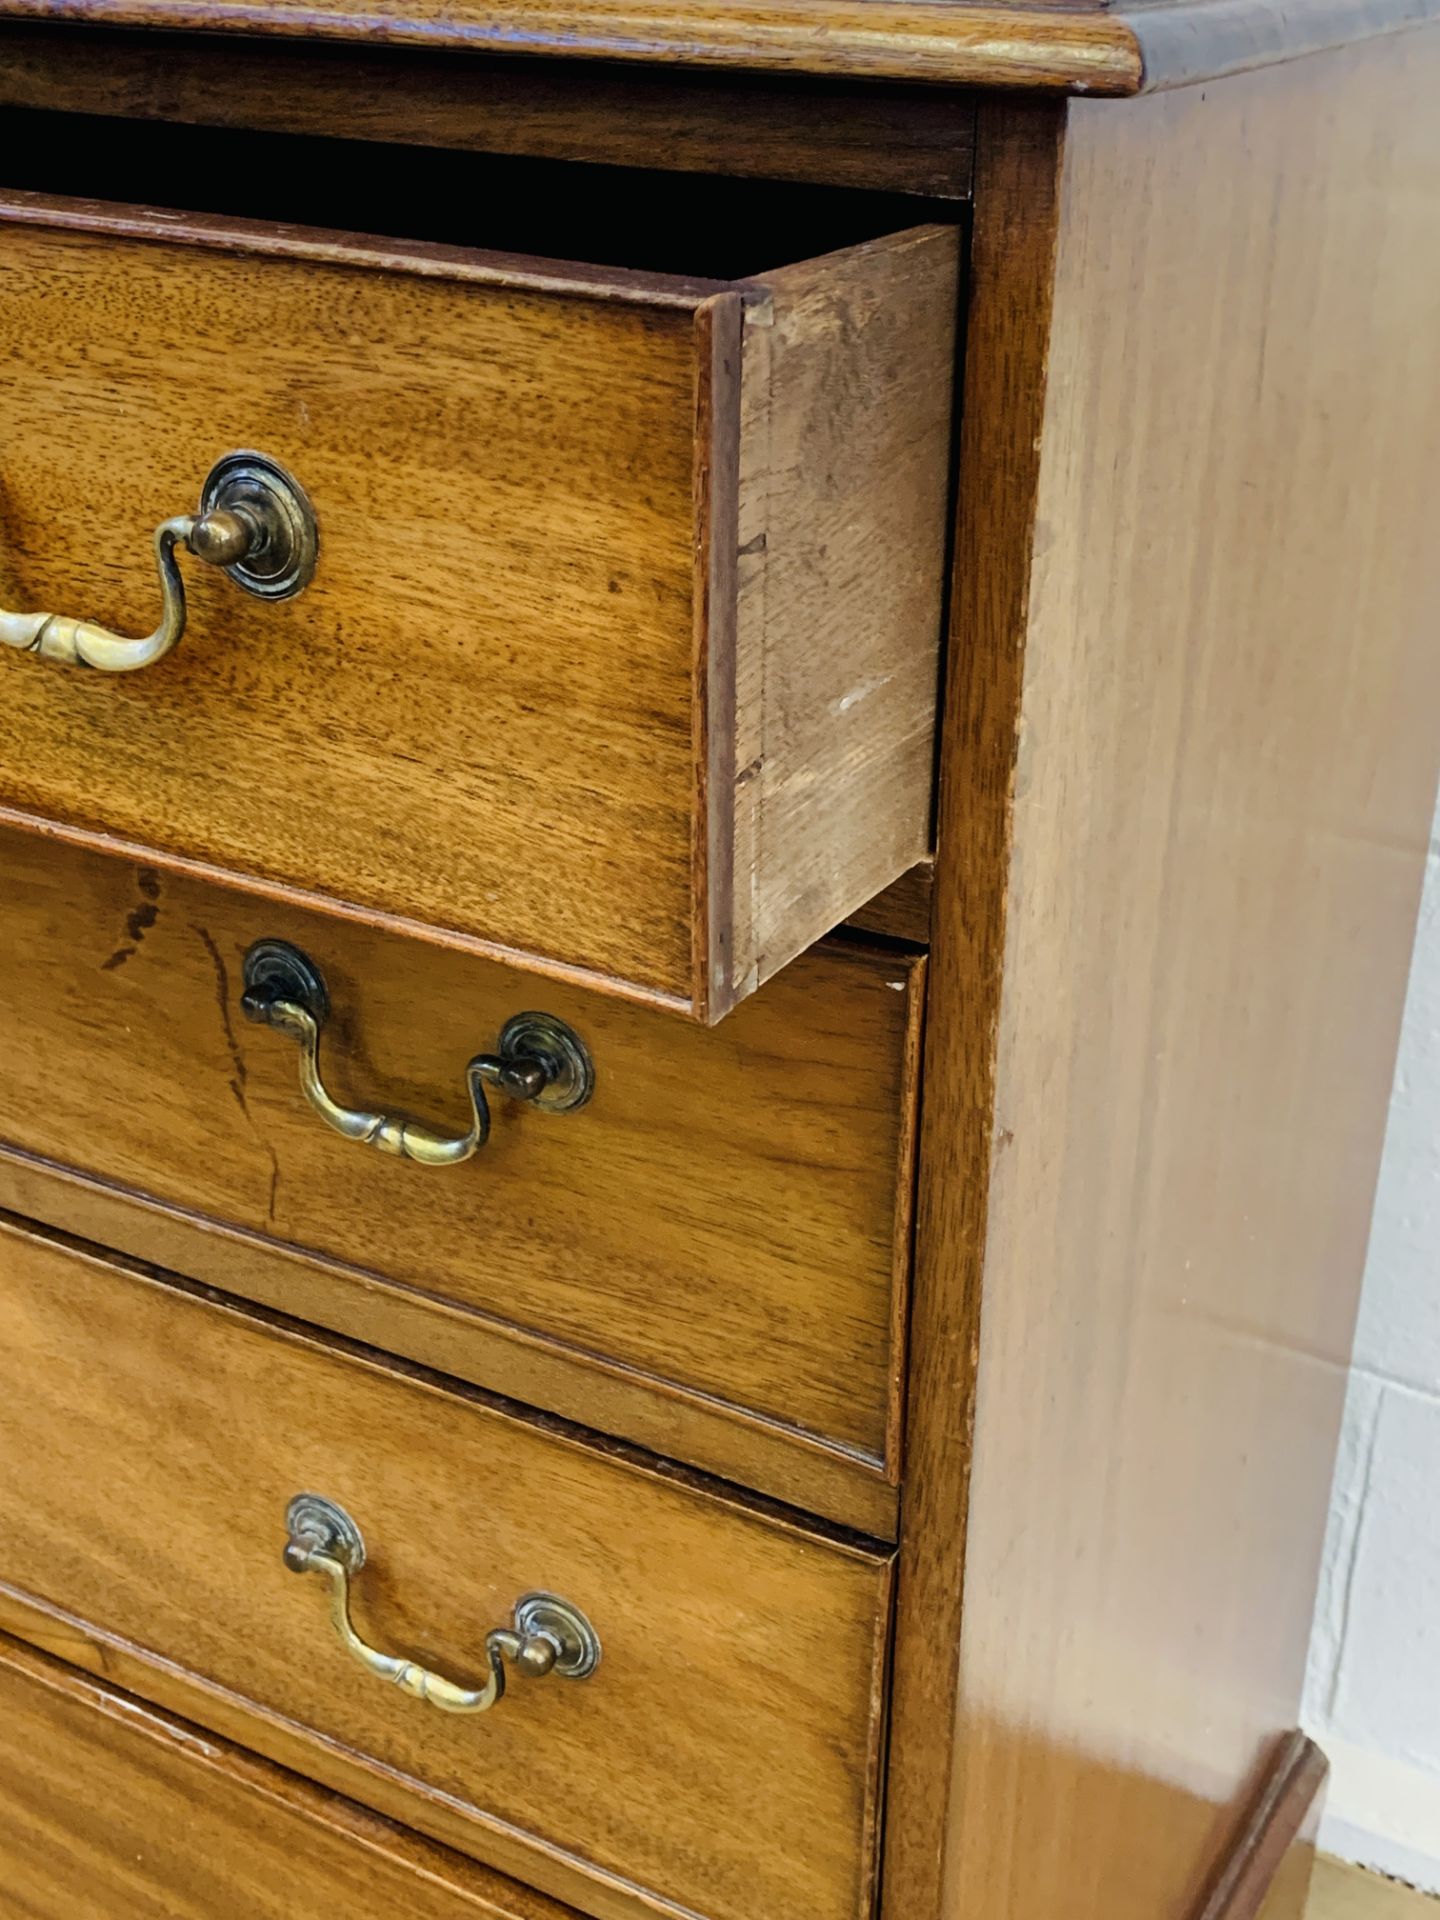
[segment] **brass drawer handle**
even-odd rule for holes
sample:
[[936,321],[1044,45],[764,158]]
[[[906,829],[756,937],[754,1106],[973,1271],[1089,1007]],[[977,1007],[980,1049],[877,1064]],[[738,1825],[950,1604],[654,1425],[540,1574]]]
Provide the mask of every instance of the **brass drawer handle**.
[[359,1638],[350,1617],[350,1587],[365,1563],[365,1546],[358,1527],[344,1509],[319,1495],[300,1494],[289,1502],[284,1563],[293,1573],[319,1572],[329,1586],[332,1624],[343,1646],[369,1672],[443,1712],[462,1714],[488,1712],[505,1694],[507,1662],[525,1677],[558,1676],[582,1681],[596,1670],[601,1653],[599,1640],[586,1618],[569,1603],[550,1594],[529,1593],[516,1602],[512,1627],[493,1628],[484,1637],[488,1676],[479,1687],[468,1688],[408,1658],[385,1654]]
[[469,1159],[489,1139],[490,1123],[487,1088],[553,1113],[573,1111],[590,1098],[595,1080],[591,1060],[582,1040],[564,1023],[544,1013],[522,1013],[505,1022],[494,1054],[479,1054],[466,1066],[465,1077],[472,1113],[472,1125],[464,1135],[446,1135],[407,1115],[343,1107],[324,1088],[319,1065],[319,1039],[329,1013],[329,995],[317,967],[302,951],[280,940],[264,940],[251,947],[244,958],[242,1008],[247,1017],[287,1035],[300,1046],[299,1083],[310,1106],[335,1132],[385,1154],[428,1166],[454,1165]]
[[57,614],[0,612],[0,643],[63,664],[122,674],[148,666],[168,655],[185,633],[187,614],[185,587],[176,557],[180,545],[208,564],[223,568],[242,589],[265,599],[284,599],[301,591],[313,575],[318,549],[315,517],[303,490],[285,471],[261,454],[235,453],[225,456],[207,476],[198,513],[168,519],[155,530],[154,550],[162,601],[161,623],[145,638],[128,638],[97,624]]

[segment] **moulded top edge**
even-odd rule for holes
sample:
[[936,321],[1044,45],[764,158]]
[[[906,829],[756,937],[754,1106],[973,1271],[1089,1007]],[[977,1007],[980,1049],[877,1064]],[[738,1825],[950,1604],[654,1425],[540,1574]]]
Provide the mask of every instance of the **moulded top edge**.
[[1208,79],[1420,24],[1440,17],[1440,0],[1315,0],[1282,8],[1270,0],[0,0],[0,18],[417,46],[558,59],[589,59],[838,78],[915,81],[934,85],[1015,87],[1119,97]]

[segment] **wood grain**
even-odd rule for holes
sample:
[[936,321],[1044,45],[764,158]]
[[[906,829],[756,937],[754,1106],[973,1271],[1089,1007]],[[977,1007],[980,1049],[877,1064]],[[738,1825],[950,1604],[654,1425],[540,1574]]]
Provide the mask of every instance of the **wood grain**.
[[982,104],[977,129],[977,198],[969,268],[971,294],[960,424],[960,482],[945,703],[924,1063],[924,1110],[912,1297],[904,1481],[882,1912],[885,1920],[953,1920],[943,1882],[954,1771],[964,1758],[955,1726],[969,1484],[972,1459],[980,1278],[985,1242],[995,1103],[994,1029],[1004,961],[1014,759],[1050,329],[1055,221],[1063,121],[1056,102]]
[[[892,1525],[903,1358],[923,961],[837,942],[801,959],[714,1031],[479,962],[12,833],[0,835],[5,910],[0,921],[0,1141],[160,1203],[145,1222],[123,1204],[101,1220],[74,1182],[10,1192],[23,1210],[454,1373],[628,1436],[878,1532]],[[289,939],[321,966],[334,1009],[320,1057],[337,1098],[412,1112],[464,1131],[463,1068],[513,1014],[537,1004],[571,1024],[593,1051],[597,1093],[581,1112],[556,1118],[497,1099],[490,1142],[473,1162],[437,1171],[383,1158],[329,1132],[299,1094],[294,1045],[241,1015],[244,951],[259,937]]]
[[[151,605],[149,529],[189,504],[217,452],[256,444],[296,472],[317,505],[324,558],[303,600],[259,604],[192,566],[192,632],[176,655],[134,678],[61,673],[17,655],[0,664],[24,752],[7,755],[0,793],[12,813],[209,872],[715,1019],[926,850],[956,278],[954,231],[928,228],[743,284],[759,370],[746,373],[748,444],[696,442],[700,347],[714,285],[211,220],[98,210],[14,196],[0,211],[6,453],[0,497],[0,589],[11,606],[75,609],[125,630]],[[736,492],[741,457],[752,550],[737,629],[731,520],[700,527],[702,552],[726,563],[696,598],[697,519]],[[745,740],[708,700],[736,672],[767,690]],[[79,550],[57,527],[104,525],[107,538]],[[745,849],[726,838],[743,806]],[[817,382],[843,399],[816,411]],[[233,350],[258,332],[263,356]]]
[[[1145,1920],[1197,1910],[1264,1754],[1296,1716],[1361,1272],[1435,787],[1440,587],[1429,520],[1440,440],[1440,131],[1432,111],[1440,44],[1420,36],[1110,110],[1082,102],[1065,107],[1062,163],[1033,110],[982,112],[958,564],[961,677],[947,724],[930,1014],[886,1896],[895,1920]],[[983,438],[1007,404],[1019,420],[991,451]],[[939,1777],[928,1793],[913,1777],[927,1753]],[[963,1634],[945,1609],[963,1578]],[[973,1479],[963,1458],[973,1390]]]
[[326,1327],[605,1434],[619,1437],[878,1539],[898,1539],[899,1488],[873,1461],[730,1406],[556,1339],[449,1303],[418,1287],[393,1284],[358,1266],[206,1219],[0,1144],[0,1207],[319,1326]]
[[692,76],[670,69],[468,59],[397,48],[377,55],[356,47],[288,41],[221,43],[203,37],[66,29],[12,21],[0,26],[0,106],[427,146],[642,168],[879,188],[950,199],[969,196],[974,99],[910,86],[861,86],[720,75]]
[[[191,504],[210,461],[225,448],[256,445],[295,471],[315,501],[325,558],[305,598],[279,606],[245,599],[221,577],[190,567],[191,634],[173,657],[133,679],[51,672],[18,655],[3,660],[7,707],[26,747],[5,756],[4,796],[18,807],[417,920],[449,921],[502,950],[546,946],[554,957],[684,996],[689,973],[690,641],[692,366],[689,312],[508,290],[502,297],[401,271],[321,267],[318,262],[28,227],[3,236],[6,442],[1,560],[6,605],[72,608],[126,630],[153,602],[148,527]],[[55,530],[78,521],[106,525],[104,546],[83,553]],[[262,356],[233,352],[244,337],[264,338]]]
[[[739,421],[738,578],[731,800],[720,817],[733,825],[731,996],[742,999],[810,942],[916,864],[929,850],[947,492],[936,480],[948,471],[958,274],[952,234],[927,227],[884,248],[865,246],[768,276],[769,305],[744,331]],[[788,637],[783,653],[767,637],[778,630]],[[712,985],[712,1013],[727,1004]]]
[[1308,55],[1427,22],[1440,14],[1440,0],[1312,0],[1284,8],[1265,0],[1025,0],[728,0],[450,0],[203,0],[0,0],[0,15],[17,19],[450,48],[475,53],[526,54],[552,60],[598,60],[803,76],[826,75],[968,87],[1051,89],[1096,96],[1124,96]]
[[0,0],[0,17],[126,27],[233,32],[318,40],[350,40],[562,59],[612,60],[800,75],[841,74],[866,80],[1085,88],[1096,93],[1126,94],[1139,88],[1144,74],[1133,34],[1105,8],[1064,1],[1035,8],[936,0],[680,0],[449,0],[367,0],[363,8],[351,0]]
[[[190,1715],[207,1725],[216,1692],[262,1754],[277,1728],[356,1798],[390,1812],[608,1920],[695,1913],[721,1920],[859,1920],[870,1911],[888,1583],[887,1557],[726,1493],[612,1453],[397,1368],[9,1224],[0,1229],[4,1330],[0,1408],[0,1579],[201,1680]],[[457,1719],[401,1696],[353,1664],[331,1636],[322,1586],[287,1572],[279,1557],[288,1498],[308,1488],[340,1502],[364,1529],[369,1554],[354,1603],[361,1633],[461,1677],[474,1672],[480,1634],[534,1587],[562,1593],[592,1618],[604,1646],[601,1668],[583,1685],[516,1684],[491,1715]]]
[[847,925],[858,931],[876,933],[917,945],[928,945],[930,940],[934,871],[933,859],[927,858],[851,916]]
[[221,1912],[256,1920],[323,1920],[334,1914],[404,1914],[408,1920],[576,1920],[573,1912],[244,1752],[0,1635],[0,1878],[8,1911],[33,1920],[74,1920],[78,1914],[122,1920],[214,1920]]

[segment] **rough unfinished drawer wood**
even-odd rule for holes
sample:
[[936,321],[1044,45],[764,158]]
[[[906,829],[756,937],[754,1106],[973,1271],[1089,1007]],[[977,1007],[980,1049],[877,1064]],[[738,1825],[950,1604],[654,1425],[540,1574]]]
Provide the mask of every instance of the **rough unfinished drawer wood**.
[[573,1912],[228,1743],[190,1727],[4,1636],[0,1639],[0,1910],[32,1920],[337,1920],[577,1920]]
[[[0,1227],[0,1565],[4,1624],[79,1655],[102,1643],[115,1680],[608,1920],[684,1914],[715,1920],[863,1920],[871,1906],[890,1557],[642,1461],[606,1453],[438,1383],[6,1224]],[[509,1621],[518,1597],[543,1588],[580,1608],[601,1638],[600,1667],[584,1681],[515,1678],[488,1714],[443,1713],[368,1674],[333,1638],[323,1580],[282,1564],[288,1502],[304,1491],[338,1502],[363,1529],[369,1558],[355,1582],[355,1625],[368,1641],[466,1682],[482,1671],[485,1631]]]
[[[831,941],[800,959],[715,1030],[465,956],[12,831],[0,833],[0,1143],[158,1204],[136,1206],[75,1182],[25,1180],[13,1154],[0,1160],[0,1203],[670,1454],[877,1534],[894,1529],[923,960]],[[434,1169],[379,1155],[330,1131],[300,1095],[295,1044],[241,1014],[244,956],[253,942],[277,935],[306,951],[324,972],[333,1008],[319,1047],[325,1081],[347,1102],[402,1110],[462,1133],[465,1062],[493,1045],[508,1017],[535,1006],[570,1023],[594,1059],[594,1098],[574,1114],[546,1114],[494,1095],[490,1142],[465,1164]]]
[[8,652],[0,659],[0,800],[14,813],[210,871],[715,1020],[927,851],[959,253],[953,228],[919,228],[746,280],[709,282],[12,194],[0,203],[0,605],[80,616],[135,634],[154,622],[153,529],[195,506],[211,463],[231,449],[259,448],[302,482],[319,517],[319,566],[298,599],[248,599],[216,570],[184,557],[190,625],[177,650],[138,673],[87,672]]

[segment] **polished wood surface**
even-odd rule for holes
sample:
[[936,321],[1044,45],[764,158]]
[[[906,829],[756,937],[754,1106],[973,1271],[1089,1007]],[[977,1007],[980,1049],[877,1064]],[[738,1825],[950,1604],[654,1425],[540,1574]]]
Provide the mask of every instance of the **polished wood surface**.
[[577,1920],[568,1909],[403,1830],[367,1811],[0,1635],[0,1901],[6,1913],[32,1920],[214,1920],[225,1914],[252,1920],[330,1920],[336,1913],[405,1915],[406,1920]]
[[[0,1191],[13,1207],[482,1384],[608,1429],[878,1533],[894,1527],[923,970],[917,956],[833,942],[796,962],[715,1031],[472,959],[14,833],[0,834],[0,1142],[161,1204],[96,1213],[96,1196],[72,1182],[24,1183],[24,1161],[0,1169]],[[329,1131],[300,1096],[294,1044],[242,1016],[243,956],[254,940],[278,936],[300,946],[323,970],[334,1010],[321,1044],[321,1066],[339,1098],[464,1128],[463,1068],[515,1013],[536,1005],[569,1023],[592,1050],[597,1090],[585,1109],[556,1117],[495,1097],[491,1140],[470,1163],[435,1170],[381,1157]]]
[[[0,1228],[5,1314],[0,1401],[0,1578],[13,1593],[54,1604],[199,1681],[189,1715],[266,1751],[298,1738],[308,1771],[606,1920],[668,1912],[730,1920],[858,1920],[870,1911],[887,1613],[888,1557],[731,1493],[575,1440],[561,1431],[298,1329],[260,1323],[223,1303],[11,1225]],[[604,1646],[601,1667],[584,1685],[517,1681],[489,1715],[457,1719],[404,1697],[360,1669],[331,1637],[324,1586],[281,1565],[286,1503],[307,1489],[337,1500],[359,1523],[369,1549],[355,1604],[361,1633],[463,1679],[475,1670],[482,1633],[533,1588],[561,1593],[591,1618]]]
[[685,1393],[642,1373],[526,1329],[446,1304],[418,1287],[389,1284],[360,1268],[196,1216],[0,1145],[0,1207],[272,1308],[353,1337],[607,1434],[628,1440],[882,1540],[898,1538],[899,1487],[871,1461],[741,1413],[708,1396]]
[[1440,310],[1440,43],[1402,39],[1132,106],[982,110],[961,490],[958,607],[938,854],[885,1899],[892,1920],[1190,1920],[1218,1866],[1274,1737],[1296,1718],[1355,1310],[1434,794],[1440,588],[1430,527],[1440,429],[1434,319]]
[[218,43],[212,38],[8,22],[0,24],[0,106],[358,139],[624,166],[847,185],[955,199],[968,197],[975,107],[973,96],[907,86],[796,83],[755,76],[696,76],[672,69],[466,59],[397,48],[376,55],[358,47],[300,41]]
[[1121,96],[1210,78],[1387,34],[1438,17],[1440,0],[1305,0],[1305,5],[1279,6],[1272,0],[975,0],[659,0],[369,0],[159,0],[0,0],[0,16],[57,22],[381,42],[570,60],[586,59],[1002,88],[1060,89],[1093,96]]
[[[188,507],[217,452],[255,445],[293,470],[316,503],[322,565],[302,600],[264,604],[191,567],[191,634],[172,657],[137,676],[65,674],[17,654],[0,663],[13,733],[0,794],[12,814],[296,897],[715,1019],[927,852],[958,247],[952,228],[922,228],[732,286],[136,212],[13,197],[3,204],[2,394],[7,426],[0,590],[9,606],[70,609],[126,630],[154,600],[150,532]],[[65,538],[74,525],[106,528],[102,542]]]
[[960,488],[945,711],[924,1073],[925,1110],[912,1298],[905,1475],[882,1914],[885,1920],[955,1920],[944,1881],[954,1774],[963,1757],[956,1724],[968,1495],[974,1425],[980,1277],[986,1239],[989,1160],[994,1147],[996,1012],[1003,970],[1015,735],[1044,403],[1044,370],[1049,338],[1062,115],[1051,103],[1001,107],[983,104],[977,134],[977,208],[968,272],[972,291],[960,423]]
[[1062,87],[1080,83],[1099,93],[1133,93],[1143,81],[1143,66],[1132,33],[1105,9],[1064,0],[1023,11],[1012,5],[926,0],[680,0],[460,0],[368,0],[363,10],[352,0],[0,0],[0,17],[115,26],[261,33],[311,39],[352,39],[555,57],[690,65],[793,74],[842,73],[860,78]]
[[[204,378],[257,395],[301,478],[317,443],[352,582],[320,662],[308,602],[263,615],[202,579],[196,673],[268,728],[296,694],[275,807],[215,709],[203,740],[179,694],[113,728],[96,689],[15,697],[72,700],[70,812],[9,798],[20,923],[0,936],[0,1204],[95,1243],[11,1221],[0,1242],[0,1629],[255,1754],[606,1920],[1301,1920],[1321,1768],[1293,1727],[1358,1278],[1434,782],[1437,584],[1425,511],[1436,490],[1440,46],[1415,26],[1438,0],[969,5],[962,0],[506,1],[0,0],[0,107],[112,114],[131,143],[193,128],[358,136],[399,173],[430,139],[481,154],[669,169],[667,192],[704,195],[714,174],[863,184],[975,198],[940,803],[929,832],[939,518],[928,521],[958,270],[953,232],[902,233],[827,259],[762,214],[714,277],[447,248],[166,217],[144,211],[16,205],[0,236],[21,388],[53,382],[0,530],[30,571],[124,620],[144,601],[147,525],[192,500]],[[523,1003],[565,1012],[597,1047],[602,1093],[573,1124],[507,1111],[469,1189],[347,1148],[300,1107],[287,1046],[232,1020],[240,952],[260,932],[290,933],[323,961],[338,1007],[324,1051],[346,1096],[455,1115],[458,1065]],[[284,1498],[302,1482],[345,1499],[370,1537],[360,1612],[374,1638],[468,1673],[480,1629],[531,1583],[567,1590],[597,1617],[607,1660],[587,1689],[515,1691],[485,1723],[448,1723],[367,1680],[328,1641],[322,1597],[275,1564]],[[454,450],[484,448],[470,383],[493,365],[496,394],[563,401],[542,473],[501,433],[505,484],[574,511],[476,533]],[[200,846],[173,783],[196,739],[267,863]],[[797,958],[714,1033],[699,1026],[841,918],[879,936]],[[237,324],[255,275],[288,279],[276,344]],[[130,280],[186,301],[184,324],[135,332]],[[174,434],[132,401],[164,336]],[[904,1326],[914,1116],[922,1115],[912,1326]],[[1119,108],[1061,93],[1129,93],[1294,61]],[[59,525],[123,530],[113,549],[51,539],[57,466]],[[580,686],[587,729],[572,764],[553,724]],[[390,536],[394,474],[424,497],[404,540]],[[592,389],[624,422],[574,451]],[[78,468],[121,420],[126,471]],[[513,724],[477,723],[472,666]],[[905,87],[916,114],[879,155]],[[396,740],[425,778],[396,790]],[[556,576],[572,619],[553,658]],[[528,830],[560,792],[559,830]]]

